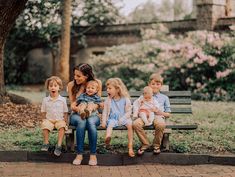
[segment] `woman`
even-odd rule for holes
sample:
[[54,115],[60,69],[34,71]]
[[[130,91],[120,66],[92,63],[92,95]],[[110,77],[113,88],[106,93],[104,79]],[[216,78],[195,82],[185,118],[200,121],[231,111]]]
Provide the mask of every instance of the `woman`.
[[96,127],[100,124],[100,120],[97,114],[93,114],[88,118],[83,120],[77,112],[79,112],[79,108],[76,103],[76,99],[80,94],[85,92],[86,84],[88,81],[92,80],[96,80],[99,84],[99,88],[98,95],[101,96],[102,88],[102,84],[100,80],[94,78],[94,73],[93,75],[92,67],[88,64],[83,63],[76,66],[73,70],[74,76],[74,80],[68,83],[68,91],[69,97],[71,104],[71,109],[73,112],[70,118],[70,124],[76,127],[76,131],[77,151],[77,155],[73,162],[74,165],[80,165],[83,158],[84,146],[85,132],[86,128],[88,131],[88,135],[90,151],[90,156],[89,165],[97,165],[96,151],[97,139],[97,131]]

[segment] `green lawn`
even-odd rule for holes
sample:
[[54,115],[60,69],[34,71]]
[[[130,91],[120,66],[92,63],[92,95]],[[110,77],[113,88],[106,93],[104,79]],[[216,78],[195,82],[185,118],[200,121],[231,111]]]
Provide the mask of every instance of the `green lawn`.
[[[193,101],[192,105],[193,107],[193,115],[175,115],[170,119],[174,122],[179,123],[196,123],[200,126],[197,130],[187,131],[173,131],[170,138],[171,142],[171,151],[178,152],[200,153],[221,154],[235,154],[235,102],[211,102]],[[0,150],[19,150],[38,151],[42,142],[41,130],[38,127],[34,129],[0,129]],[[127,152],[127,131],[114,131],[111,144],[113,145],[111,152],[114,153]],[[98,144],[98,153],[111,153],[103,147],[104,142],[105,131],[99,131]],[[135,135],[134,144],[135,142],[134,148],[137,150],[139,143],[138,139]],[[51,137],[52,144],[55,144],[56,140],[56,134],[54,133]],[[153,138],[153,131],[148,131],[149,136],[151,141]],[[87,138],[86,140],[86,145],[88,143]]]

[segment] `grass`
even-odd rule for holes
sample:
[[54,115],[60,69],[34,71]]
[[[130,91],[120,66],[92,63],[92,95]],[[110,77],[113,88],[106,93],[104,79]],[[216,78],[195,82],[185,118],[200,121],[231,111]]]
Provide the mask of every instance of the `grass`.
[[[235,154],[235,102],[211,102],[193,101],[192,105],[193,111],[193,115],[174,115],[170,118],[172,122],[188,124],[197,123],[199,129],[190,131],[173,131],[170,138],[171,144],[171,151],[177,152],[181,152],[215,154]],[[33,129],[0,129],[0,150],[16,150],[39,151],[42,143],[42,134],[39,128]],[[127,152],[127,131],[114,131],[112,138],[112,151],[104,149],[104,141],[105,131],[99,131],[98,136],[98,144],[97,151],[100,153],[120,153]],[[51,144],[56,144],[56,140],[57,134],[54,132],[50,138]],[[140,142],[135,134],[134,141],[134,147],[136,150],[139,146]],[[151,142],[153,138],[153,131],[147,131]],[[86,136],[85,144],[87,148],[88,141]]]

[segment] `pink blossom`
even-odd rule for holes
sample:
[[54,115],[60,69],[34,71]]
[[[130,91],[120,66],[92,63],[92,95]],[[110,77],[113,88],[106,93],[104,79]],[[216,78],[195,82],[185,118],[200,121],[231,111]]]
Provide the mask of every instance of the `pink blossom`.
[[227,69],[227,70],[221,72],[221,71],[216,72],[216,77],[217,79],[222,78],[223,78],[229,75],[232,71],[231,69]]
[[199,82],[197,82],[196,85],[197,88],[199,88],[203,85]]
[[203,59],[202,61],[199,57],[195,57],[193,61],[194,61],[194,63],[198,64],[202,64],[203,63]]
[[216,58],[212,56],[208,56],[208,62],[209,66],[215,66],[218,62]]

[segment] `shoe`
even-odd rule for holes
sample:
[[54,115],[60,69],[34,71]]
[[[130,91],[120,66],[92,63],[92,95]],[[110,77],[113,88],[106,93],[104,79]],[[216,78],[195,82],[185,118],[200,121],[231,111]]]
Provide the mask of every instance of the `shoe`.
[[49,144],[43,144],[41,148],[41,151],[48,151],[49,149]]
[[96,166],[97,164],[97,160],[96,155],[90,155],[90,159],[88,163],[90,166]]
[[138,155],[140,156],[144,154],[145,150],[146,149],[139,148],[137,152]]
[[161,153],[161,151],[159,147],[155,147],[153,151],[153,153],[157,155]]
[[62,147],[60,146],[56,145],[56,147],[54,151],[54,155],[59,156],[60,156],[62,152],[61,153]]
[[80,165],[83,159],[83,156],[81,155],[77,155],[75,159],[73,160],[72,164],[75,165]]

